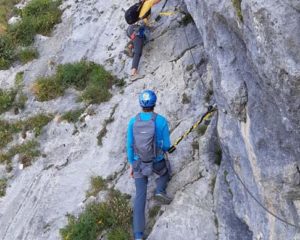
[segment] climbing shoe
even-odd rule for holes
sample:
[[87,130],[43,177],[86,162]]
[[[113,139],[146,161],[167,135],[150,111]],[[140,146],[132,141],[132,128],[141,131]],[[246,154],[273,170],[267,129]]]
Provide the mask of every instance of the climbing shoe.
[[137,240],[143,240],[143,232],[136,232],[134,235],[134,239]]
[[145,75],[144,75],[134,74],[136,75],[132,75],[130,78],[130,81],[133,82],[137,80],[141,79],[145,77]]
[[166,195],[168,194],[164,193],[160,192],[162,193],[155,193],[154,197],[155,199],[156,200],[162,203],[163,204],[170,204],[172,200],[173,199],[168,196]]
[[130,41],[126,46],[124,52],[127,56],[132,58],[133,56],[133,45]]

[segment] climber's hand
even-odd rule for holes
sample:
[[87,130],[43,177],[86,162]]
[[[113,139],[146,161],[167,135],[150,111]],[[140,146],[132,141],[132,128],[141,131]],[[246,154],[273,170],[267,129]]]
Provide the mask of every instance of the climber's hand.
[[129,168],[130,168],[130,177],[133,178],[133,168],[131,164]]

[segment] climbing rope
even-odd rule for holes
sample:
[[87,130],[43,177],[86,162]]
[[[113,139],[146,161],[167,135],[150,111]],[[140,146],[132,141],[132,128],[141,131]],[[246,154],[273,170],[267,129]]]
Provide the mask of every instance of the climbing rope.
[[171,153],[175,151],[178,144],[185,138],[195,129],[205,120],[209,118],[217,109],[217,108],[213,106],[209,106],[207,112],[203,114],[203,115],[200,120],[199,120],[191,127],[180,137],[176,140],[174,144],[168,149],[168,152]]

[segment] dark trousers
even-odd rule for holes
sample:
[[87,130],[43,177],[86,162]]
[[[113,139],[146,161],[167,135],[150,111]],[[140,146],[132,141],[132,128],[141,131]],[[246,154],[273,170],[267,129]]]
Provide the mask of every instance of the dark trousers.
[[[139,178],[135,178],[136,194],[134,203],[133,214],[133,227],[134,233],[139,232],[144,232],[145,228],[145,210],[147,193],[147,189],[148,177],[143,177]],[[167,171],[165,174],[156,179],[156,193],[160,193],[161,192],[165,193],[166,191],[167,184],[169,180],[169,174]],[[154,163],[153,168],[158,171],[167,166],[164,160],[161,161],[156,163]]]

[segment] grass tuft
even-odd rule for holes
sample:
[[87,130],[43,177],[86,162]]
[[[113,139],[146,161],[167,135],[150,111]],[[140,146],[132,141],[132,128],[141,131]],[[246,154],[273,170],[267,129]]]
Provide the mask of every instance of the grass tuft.
[[104,179],[100,176],[95,176],[91,177],[91,187],[86,193],[86,197],[95,196],[101,191],[107,189],[107,184],[105,179]]
[[8,143],[10,143],[13,139],[13,135],[22,131],[27,131],[31,130],[34,131],[36,137],[40,135],[43,127],[49,123],[53,118],[53,116],[51,115],[46,115],[40,114],[23,121],[19,121],[14,123],[10,123],[6,121],[1,121],[0,119],[0,149],[6,147]]
[[30,140],[25,143],[11,147],[6,153],[1,153],[0,151],[0,163],[3,163],[10,164],[12,159],[15,155],[20,154],[20,158],[22,164],[23,162],[24,167],[30,166],[34,158],[40,156],[40,151],[37,149],[39,146],[38,142],[34,140]]
[[22,64],[25,64],[33,60],[34,59],[38,58],[38,53],[36,49],[32,48],[23,48],[17,55],[18,58]]
[[0,197],[1,197],[5,196],[7,185],[7,179],[0,179]]
[[32,90],[38,101],[46,101],[57,98],[58,97],[63,95],[65,90],[61,84],[53,77],[49,77],[43,78],[44,77],[40,78],[33,84],[32,89]]
[[4,90],[0,89],[0,114],[1,114],[9,110],[13,105],[15,99],[16,93],[16,91],[14,90]]
[[243,17],[241,8],[241,4],[242,0],[231,0],[234,8],[235,8],[236,13],[241,22],[243,22]]
[[[1,0],[0,3],[0,70],[9,68],[14,61],[18,59],[23,63],[25,63],[38,56],[37,55],[36,51],[21,51],[19,54],[15,51],[21,46],[28,46],[33,43],[35,35],[38,34],[49,35],[55,24],[59,23],[61,20],[61,16],[62,12],[59,8],[62,0],[30,0],[24,9],[15,10],[13,5],[19,2],[19,0]],[[14,24],[8,25],[7,21],[13,14],[18,14],[21,16],[21,20]]]
[[76,123],[85,110],[86,109],[77,109],[79,110],[74,110],[67,112],[62,115],[62,120],[66,120],[67,122]]
[[50,77],[42,78],[38,79],[33,85],[32,89],[38,101],[47,101],[55,98],[64,94],[64,91],[68,88],[73,87],[77,90],[83,91],[83,92],[80,98],[83,101],[88,104],[95,104],[107,101],[111,98],[111,94],[109,91],[116,79],[100,65],[98,65],[92,62],[80,61],[82,62],[70,63],[57,66],[57,71],[56,75]]

